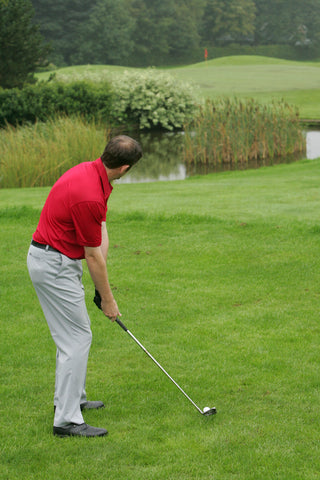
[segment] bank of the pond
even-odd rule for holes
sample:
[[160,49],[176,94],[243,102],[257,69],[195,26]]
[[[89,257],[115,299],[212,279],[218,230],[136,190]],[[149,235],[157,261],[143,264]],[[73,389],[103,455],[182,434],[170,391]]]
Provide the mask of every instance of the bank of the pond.
[[[98,157],[105,145],[106,131],[100,130],[94,126],[75,123],[70,119],[65,119],[63,123],[42,125],[3,132],[0,141],[1,158],[0,173],[0,188],[13,187],[52,185],[56,179],[67,169],[81,161],[91,160]],[[142,144],[144,155],[141,161],[122,179],[120,183],[130,183],[181,180],[193,175],[198,175],[225,170],[241,168],[256,168],[277,163],[288,163],[304,158],[314,159],[320,156],[320,131],[310,130],[306,133],[306,148],[299,156],[292,156],[276,157],[270,161],[266,160],[256,160],[249,162],[245,165],[228,165],[224,164],[216,166],[188,165],[184,162],[183,157],[184,133],[140,133],[133,134]],[[36,182],[45,174],[46,182],[41,184]],[[13,181],[9,185],[8,180]]]
[[232,170],[243,169],[259,168],[263,166],[271,166],[282,163],[290,163],[305,159],[314,159],[320,157],[320,130],[310,130],[305,132],[306,144],[306,148],[302,153],[295,155],[290,155],[267,160],[254,160],[243,165],[232,165],[224,164],[216,166],[202,165],[188,165],[183,162],[181,151],[182,146],[183,134],[179,133],[173,134],[140,134],[139,139],[144,147],[144,155],[141,161],[128,174],[118,181],[120,183],[132,183],[183,180],[194,175],[204,175],[210,173]]
[[312,128],[320,128],[320,119],[300,119],[299,121],[303,128],[307,129]]

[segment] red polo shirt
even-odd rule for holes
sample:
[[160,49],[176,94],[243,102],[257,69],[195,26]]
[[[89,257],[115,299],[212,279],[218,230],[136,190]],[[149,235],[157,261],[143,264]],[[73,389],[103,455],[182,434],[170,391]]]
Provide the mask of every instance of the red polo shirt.
[[38,226],[33,236],[36,242],[49,245],[71,258],[84,258],[84,246],[96,247],[101,245],[101,223],[106,220],[107,202],[113,188],[109,182],[106,170],[100,158],[95,161],[82,163],[72,168],[62,175],[52,188],[42,210]]

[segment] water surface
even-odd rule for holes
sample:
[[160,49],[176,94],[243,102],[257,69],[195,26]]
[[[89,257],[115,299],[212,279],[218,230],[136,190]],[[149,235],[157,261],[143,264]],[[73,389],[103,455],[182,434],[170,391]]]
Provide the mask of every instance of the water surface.
[[[137,165],[133,167],[131,171],[120,180],[116,181],[119,183],[132,183],[161,181],[182,180],[194,175],[200,175],[240,168],[233,165],[220,165],[217,167],[209,167],[205,165],[191,166],[184,164],[182,156],[183,133],[179,133],[152,133],[140,134],[138,139],[135,135],[135,138],[141,142],[144,154],[142,158]],[[306,152],[298,155],[267,161],[254,161],[244,167],[247,168],[258,168],[262,166],[266,166],[273,165],[277,163],[290,163],[304,158],[313,159],[320,157],[320,131],[311,130],[306,133]]]

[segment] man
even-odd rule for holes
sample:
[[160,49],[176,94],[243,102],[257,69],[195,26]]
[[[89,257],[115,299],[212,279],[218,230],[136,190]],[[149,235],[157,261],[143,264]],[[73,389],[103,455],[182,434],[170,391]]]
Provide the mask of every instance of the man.
[[52,336],[57,348],[54,405],[55,411],[53,433],[60,436],[81,436],[90,437],[107,435],[107,430],[90,426],[85,423],[82,414],[83,409],[104,407],[102,402],[87,401],[85,387],[87,364],[92,336],[89,319],[85,303],[82,281],[82,259],[86,260],[91,277],[101,297],[101,309],[106,316],[113,321],[121,315],[109,285],[106,261],[108,248],[108,236],[106,226],[107,201],[112,191],[111,182],[123,176],[142,156],[141,146],[130,137],[122,135],[113,138],[107,145],[101,157],[95,161],[82,163],[70,169],[55,183],[51,190],[41,213],[40,219],[29,249],[27,263],[30,276],[48,324]]

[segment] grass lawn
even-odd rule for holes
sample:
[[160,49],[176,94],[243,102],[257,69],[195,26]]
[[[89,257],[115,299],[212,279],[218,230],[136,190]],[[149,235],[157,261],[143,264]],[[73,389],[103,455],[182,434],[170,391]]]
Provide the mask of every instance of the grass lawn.
[[[170,69],[168,70],[180,80],[190,82],[196,85],[203,96],[209,98],[221,96],[253,97],[264,102],[269,102],[273,99],[285,99],[290,103],[299,107],[301,118],[312,119],[319,119],[320,79],[320,63],[314,62],[298,62],[258,56],[231,56],[211,60],[193,65]],[[98,65],[94,66],[88,66],[68,67],[57,71],[57,74],[76,76],[80,78],[107,78],[113,75],[117,75],[128,69],[124,67]],[[42,73],[37,75],[41,79],[47,79],[51,73]]]
[[317,119],[320,115],[318,99],[320,99],[320,74],[319,63],[303,62],[297,62],[261,57],[240,56],[238,57],[227,57],[198,64],[173,71],[180,79],[193,82],[200,87],[200,91],[205,97],[214,98],[218,96],[234,96],[242,98],[250,97],[268,103],[274,99],[279,100],[283,99],[299,108],[301,118]]
[[117,185],[110,199],[108,219],[110,240],[109,267],[111,282],[126,325],[200,406],[217,406],[218,415],[211,417],[202,417],[120,328],[106,320],[92,303],[93,287],[86,268],[83,275],[94,337],[88,367],[87,389],[90,399],[104,400],[107,409],[84,414],[87,423],[109,429],[109,436],[100,439],[56,438],[52,435],[55,350],[26,270],[26,253],[48,188],[0,190],[1,303],[1,401],[0,424],[2,432],[0,470],[4,480],[98,479],[119,480],[203,480],[316,480],[319,475],[319,417],[320,385],[319,374],[320,244],[319,207],[320,159],[255,170],[216,174],[175,182]]

